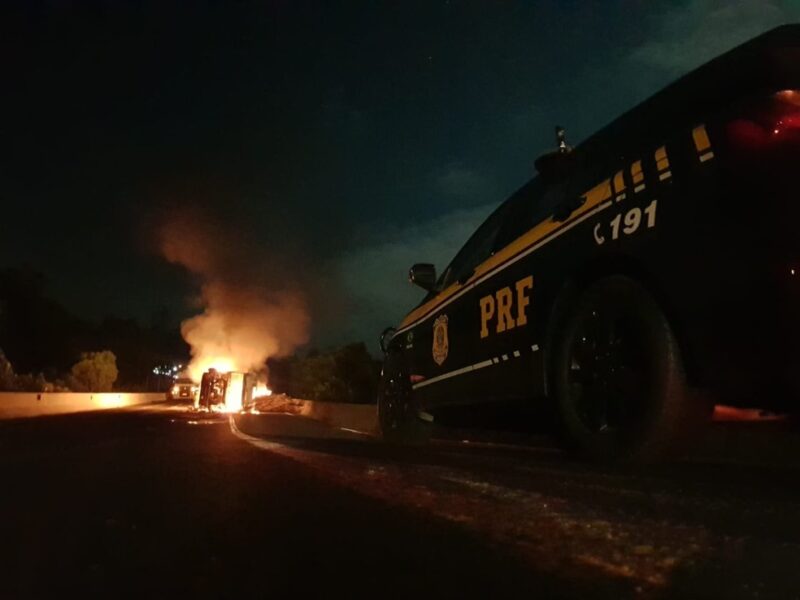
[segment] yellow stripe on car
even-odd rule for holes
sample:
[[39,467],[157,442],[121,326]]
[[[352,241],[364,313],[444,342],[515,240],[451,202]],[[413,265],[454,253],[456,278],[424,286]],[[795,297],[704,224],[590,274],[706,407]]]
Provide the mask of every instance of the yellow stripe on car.
[[693,129],[692,134],[696,149],[699,156],[700,162],[705,162],[710,159],[714,158],[714,153],[711,149],[711,142],[706,129],[705,125],[699,125]]
[[582,195],[584,202],[565,222],[554,221],[551,217],[534,227],[485,261],[477,266],[472,276],[463,286],[457,283],[450,286],[428,302],[422,305],[407,315],[398,328],[402,329],[422,319],[462,289],[471,285],[510,259],[526,250],[544,238],[562,228],[566,227],[597,206],[612,197],[611,179],[607,179]]

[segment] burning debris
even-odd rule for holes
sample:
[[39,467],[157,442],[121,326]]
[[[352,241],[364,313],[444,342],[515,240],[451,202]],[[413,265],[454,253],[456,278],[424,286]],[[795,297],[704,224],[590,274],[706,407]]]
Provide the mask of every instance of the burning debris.
[[253,407],[256,399],[263,396],[268,396],[272,393],[263,381],[258,381],[258,376],[252,373],[233,372],[221,372],[212,368],[203,374],[199,392],[195,400],[195,409],[204,409],[209,411],[228,412],[239,412]]
[[225,406],[226,411],[238,411],[254,393],[270,394],[266,384],[266,362],[269,357],[287,355],[308,340],[309,319],[304,298],[296,289],[285,286],[279,287],[273,283],[286,278],[271,277],[263,264],[252,260],[252,244],[248,245],[239,232],[227,234],[218,224],[194,215],[183,214],[175,218],[167,219],[160,231],[159,242],[161,253],[171,263],[181,265],[201,279],[200,301],[204,312],[184,321],[181,327],[182,335],[191,348],[192,359],[187,370],[193,381],[203,381],[198,401],[201,406]]

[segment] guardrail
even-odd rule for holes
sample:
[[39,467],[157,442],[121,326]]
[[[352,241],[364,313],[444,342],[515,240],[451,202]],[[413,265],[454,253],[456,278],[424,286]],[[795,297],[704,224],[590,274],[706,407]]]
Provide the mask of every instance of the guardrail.
[[164,393],[71,393],[51,392],[47,393],[25,392],[0,392],[0,419],[40,416],[109,409],[145,404],[161,401],[165,399]]

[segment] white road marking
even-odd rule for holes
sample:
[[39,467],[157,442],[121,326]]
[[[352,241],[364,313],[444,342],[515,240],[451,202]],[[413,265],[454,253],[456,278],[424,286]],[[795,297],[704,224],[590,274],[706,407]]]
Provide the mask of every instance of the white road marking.
[[229,415],[229,425],[232,433],[237,437],[253,445],[266,450],[274,450],[280,448],[284,448],[286,447],[282,444],[267,441],[263,439],[246,434],[239,430],[235,423],[234,415]]

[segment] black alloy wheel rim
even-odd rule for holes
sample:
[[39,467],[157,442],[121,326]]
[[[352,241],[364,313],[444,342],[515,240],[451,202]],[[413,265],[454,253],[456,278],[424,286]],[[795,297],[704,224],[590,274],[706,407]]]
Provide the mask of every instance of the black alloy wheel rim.
[[647,409],[646,400],[650,377],[648,348],[641,325],[629,316],[613,310],[593,307],[584,316],[577,327],[570,347],[567,378],[570,397],[577,417],[583,426],[591,432],[601,434],[612,434],[629,431],[642,421]]

